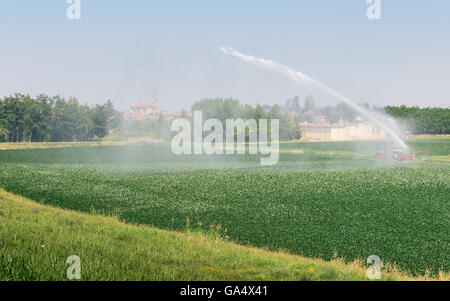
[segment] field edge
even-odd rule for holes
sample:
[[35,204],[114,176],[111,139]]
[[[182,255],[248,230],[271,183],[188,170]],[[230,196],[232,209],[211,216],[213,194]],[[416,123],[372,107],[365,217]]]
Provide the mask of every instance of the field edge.
[[[365,267],[359,262],[344,264],[341,259],[328,262],[318,259],[305,258],[300,256],[243,246],[227,241],[214,233],[201,233],[196,231],[176,232],[158,229],[143,225],[134,225],[123,223],[116,218],[77,212],[40,204],[0,189],[0,223],[2,230],[0,251],[0,280],[67,280],[66,271],[69,266],[66,262],[67,257],[75,254],[82,259],[82,280],[214,280],[276,280],[296,281],[301,280],[351,280],[358,281],[367,280]],[[382,271],[382,280],[448,280],[448,275],[441,275],[440,279],[424,277],[416,278],[394,272]]]

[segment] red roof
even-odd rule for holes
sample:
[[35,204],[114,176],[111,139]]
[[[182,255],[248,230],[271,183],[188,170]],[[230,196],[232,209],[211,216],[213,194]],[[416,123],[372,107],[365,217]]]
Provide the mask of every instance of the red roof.
[[148,108],[153,106],[149,104],[148,104],[133,104],[132,103],[131,108]]

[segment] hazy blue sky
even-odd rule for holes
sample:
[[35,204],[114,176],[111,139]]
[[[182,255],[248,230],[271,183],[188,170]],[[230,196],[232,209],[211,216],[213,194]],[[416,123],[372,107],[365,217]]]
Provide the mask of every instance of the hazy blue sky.
[[333,102],[328,96],[291,83],[279,75],[247,65],[237,59],[221,54],[219,47],[229,46],[246,54],[276,60],[321,81],[355,101],[379,105],[390,104],[402,104],[426,106],[450,106],[450,0],[382,0],[382,20],[370,21],[366,18],[367,0],[281,0],[277,1],[251,0],[202,1],[190,0],[141,0],[81,0],[81,21],[70,21],[66,18],[67,0],[0,0],[0,97],[17,92],[35,94],[42,92],[52,95],[76,96],[84,103],[101,103],[110,98],[123,111],[133,102],[150,103],[153,89],[158,88],[162,108],[168,110],[184,108],[189,109],[193,102],[203,97],[235,97],[246,103],[282,103],[296,94],[303,96],[313,92],[318,103]]

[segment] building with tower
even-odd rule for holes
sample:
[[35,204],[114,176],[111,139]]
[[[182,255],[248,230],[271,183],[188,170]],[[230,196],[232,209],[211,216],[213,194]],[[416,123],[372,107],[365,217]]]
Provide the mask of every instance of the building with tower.
[[159,116],[160,112],[159,106],[159,102],[157,90],[155,88],[155,90],[152,96],[153,100],[152,104],[141,104],[133,103],[130,107],[129,111],[124,113],[123,115],[123,119],[126,120],[144,120],[150,118]]

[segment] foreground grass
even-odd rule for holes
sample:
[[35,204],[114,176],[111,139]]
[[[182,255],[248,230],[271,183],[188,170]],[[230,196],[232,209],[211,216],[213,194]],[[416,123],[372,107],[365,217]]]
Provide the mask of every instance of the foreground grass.
[[[76,255],[81,258],[82,280],[253,280],[367,280],[364,267],[356,263],[345,265],[339,260],[328,262],[275,252],[241,246],[225,241],[213,233],[208,234],[188,231],[184,233],[165,231],[149,227],[124,224],[113,217],[89,215],[42,205],[0,190],[0,280],[66,280],[66,271],[69,266],[66,261],[69,256]],[[414,279],[396,274],[382,272],[382,280],[410,280]]]

